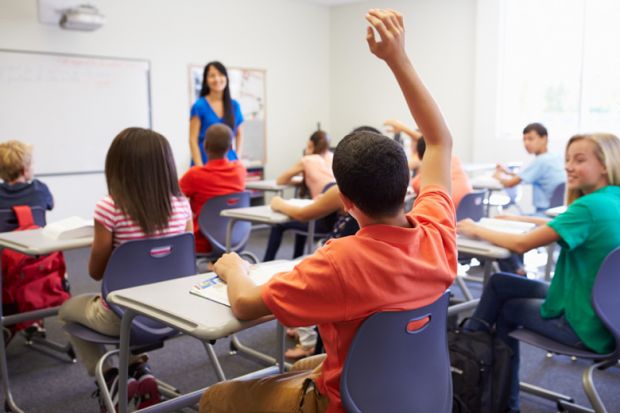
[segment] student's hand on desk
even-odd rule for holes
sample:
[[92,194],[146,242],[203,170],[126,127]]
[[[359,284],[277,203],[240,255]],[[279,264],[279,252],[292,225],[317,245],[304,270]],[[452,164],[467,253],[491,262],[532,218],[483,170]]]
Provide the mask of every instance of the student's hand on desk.
[[[372,27],[367,27],[367,40],[371,52],[379,58],[388,62],[394,61],[400,58],[406,57],[404,46],[404,31],[403,18],[401,14],[393,10],[387,9],[370,9],[366,15],[366,19]],[[379,33],[380,40],[376,41],[374,29]]]
[[233,252],[233,253],[224,254],[221,258],[217,260],[213,267],[216,274],[223,280],[227,282],[232,272],[242,273],[246,275],[249,273],[250,263],[244,260],[237,254]]
[[282,204],[286,202],[279,196],[274,196],[271,200],[270,204],[271,208],[275,211],[281,211],[282,208]]
[[477,226],[477,224],[472,220],[468,218],[457,222],[456,227],[458,233],[467,236],[472,237],[476,237],[475,231]]

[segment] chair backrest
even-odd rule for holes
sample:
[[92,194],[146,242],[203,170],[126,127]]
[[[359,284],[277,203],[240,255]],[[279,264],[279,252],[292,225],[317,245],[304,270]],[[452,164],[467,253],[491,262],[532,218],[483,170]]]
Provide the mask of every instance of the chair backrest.
[[[182,277],[196,274],[193,234],[184,233],[166,237],[137,240],[125,242],[114,249],[108,261],[102,281],[101,291],[104,298],[113,291]],[[174,330],[160,323],[148,318],[139,316],[135,318],[132,325],[132,337],[137,337],[145,341],[150,341],[176,334]],[[111,309],[121,318],[124,311],[121,307],[108,303]]]
[[464,196],[461,200],[456,211],[456,217],[457,221],[467,218],[469,218],[475,221],[479,221],[484,215],[484,201],[486,194],[486,190],[481,190],[479,191],[474,191]]
[[[245,191],[216,197],[209,199],[202,207],[198,220],[198,224],[201,232],[208,240],[212,247],[212,255],[222,255],[226,250],[226,235],[229,218],[220,216],[220,212],[225,209],[244,208],[250,206],[250,192]],[[231,251],[241,251],[245,246],[249,238],[251,227],[251,223],[247,221],[236,221],[232,230],[231,239]]]
[[[17,217],[12,209],[0,209],[0,232],[6,232],[15,230],[18,226]],[[36,207],[31,207],[34,223],[40,227],[44,227],[46,224],[46,213],[45,209],[39,206],[34,206]]]
[[549,208],[557,207],[560,206],[564,205],[565,201],[565,192],[566,184],[564,183],[560,183],[562,184],[557,185],[553,192],[551,197],[550,200]]
[[620,306],[618,306],[618,291],[620,291],[620,246],[609,253],[599,269],[595,281],[593,288],[592,295],[593,306],[598,316],[610,332],[614,337],[616,344],[613,358],[620,358]]
[[390,411],[447,413],[452,411],[452,383],[446,331],[446,324],[449,293],[445,292],[440,298],[430,305],[414,310],[376,313],[364,321],[358,330],[349,350],[342,373],[340,383],[341,400],[347,412],[374,412],[385,411],[388,406]]

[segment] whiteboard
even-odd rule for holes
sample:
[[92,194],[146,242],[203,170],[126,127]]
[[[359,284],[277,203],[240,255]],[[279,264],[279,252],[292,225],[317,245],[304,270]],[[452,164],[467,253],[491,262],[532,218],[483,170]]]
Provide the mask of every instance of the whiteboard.
[[34,145],[34,168],[36,176],[47,175],[85,173],[103,171],[106,153],[113,138],[123,129],[132,126],[151,128],[150,81],[150,65],[148,61],[6,50],[0,50],[0,141],[17,139]]
[[[227,67],[231,98],[237,100],[239,104],[244,117],[244,125],[243,158],[250,161],[256,161],[262,164],[266,164],[266,71],[259,69]],[[202,85],[204,65],[190,64],[189,69],[190,99],[190,108],[199,97]]]

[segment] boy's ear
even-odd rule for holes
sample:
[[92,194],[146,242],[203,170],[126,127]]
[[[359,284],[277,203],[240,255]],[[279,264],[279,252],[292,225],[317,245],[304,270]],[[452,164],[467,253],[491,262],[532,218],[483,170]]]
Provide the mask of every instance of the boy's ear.
[[341,192],[339,192],[339,195],[343,203],[345,212],[347,212],[347,213],[352,209],[354,208],[354,203],[347,197]]

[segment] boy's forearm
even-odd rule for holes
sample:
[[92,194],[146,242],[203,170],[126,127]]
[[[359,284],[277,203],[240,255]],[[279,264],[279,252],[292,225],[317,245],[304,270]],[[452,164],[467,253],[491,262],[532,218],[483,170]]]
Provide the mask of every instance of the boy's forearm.
[[411,62],[407,56],[399,56],[397,59],[387,62],[396,79],[399,84],[411,113],[422,133],[425,139],[427,145],[451,145],[452,141],[450,132],[438,106],[416,71]]

